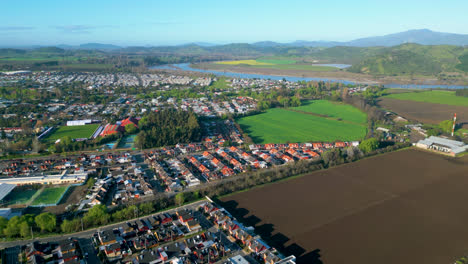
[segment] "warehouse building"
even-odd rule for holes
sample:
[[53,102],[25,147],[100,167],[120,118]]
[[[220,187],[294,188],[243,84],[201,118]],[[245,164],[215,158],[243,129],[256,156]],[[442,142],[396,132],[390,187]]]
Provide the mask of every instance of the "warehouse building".
[[416,146],[420,148],[427,149],[455,156],[461,153],[468,151],[468,145],[462,142],[448,139],[434,136],[431,136],[423,140],[417,141]]
[[85,182],[88,176],[88,172],[76,172],[70,175],[66,169],[60,174],[44,175],[32,176],[20,177],[4,178],[0,178],[0,186],[3,184],[13,185],[17,185],[17,186],[21,185],[40,184],[80,184]]

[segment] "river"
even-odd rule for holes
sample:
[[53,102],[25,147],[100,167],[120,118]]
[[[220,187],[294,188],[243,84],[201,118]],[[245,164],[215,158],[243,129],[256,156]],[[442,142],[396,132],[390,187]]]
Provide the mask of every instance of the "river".
[[[220,76],[225,76],[235,78],[260,79],[282,80],[283,79],[294,82],[301,81],[320,81],[336,83],[349,84],[359,84],[356,82],[338,79],[322,78],[302,77],[286,76],[266,75],[258,74],[240,73],[224,71],[208,70],[194,68],[190,67],[190,63],[181,63],[179,64],[173,64],[152,66],[148,69],[157,69],[176,70],[191,71],[214,74]],[[432,85],[410,84],[385,84],[384,87],[389,88],[400,88],[423,89],[439,88],[446,89],[459,89],[468,88],[468,86],[458,85]]]

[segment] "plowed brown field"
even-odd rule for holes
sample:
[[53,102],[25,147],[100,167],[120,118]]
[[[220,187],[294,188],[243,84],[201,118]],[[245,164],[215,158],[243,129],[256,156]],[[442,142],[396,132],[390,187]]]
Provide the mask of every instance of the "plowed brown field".
[[296,179],[272,184],[223,198],[222,205],[240,220],[255,226],[257,231],[272,245],[288,254],[296,254],[299,263],[354,264],[377,263],[381,264],[410,263],[421,263],[430,264],[451,263],[458,257],[468,254],[468,158],[455,159],[431,153],[411,149],[382,155],[327,170],[319,171]]

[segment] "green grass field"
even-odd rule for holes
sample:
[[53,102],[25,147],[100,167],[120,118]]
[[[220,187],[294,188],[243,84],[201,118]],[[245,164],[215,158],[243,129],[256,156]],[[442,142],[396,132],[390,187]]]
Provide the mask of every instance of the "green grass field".
[[49,187],[43,190],[41,194],[35,199],[34,200],[31,205],[52,204],[57,204],[64,193],[67,190],[68,186],[61,186],[57,187]]
[[[341,105],[327,105],[321,102],[320,104],[326,105],[330,109],[322,111],[330,114],[330,118],[318,116],[311,114],[296,112],[291,110],[278,108],[270,109],[267,112],[251,116],[243,117],[236,120],[244,131],[251,137],[254,142],[258,144],[295,142],[332,141],[340,140],[345,141],[360,140],[367,134],[367,128],[365,122],[361,124],[353,121],[362,121],[362,113],[353,111],[349,113],[345,113]],[[333,114],[342,113],[343,121],[337,120]],[[314,108],[311,105],[309,111]],[[333,108],[339,108],[335,111]],[[303,107],[307,108],[307,105]]]
[[238,66],[259,68],[268,69],[291,70],[295,70],[318,71],[335,71],[339,70],[338,68],[326,66],[317,66],[309,64],[297,64],[296,60],[281,58],[262,58],[255,60],[245,60],[227,61],[223,61],[217,62],[214,64],[223,65],[233,65]]
[[466,97],[456,96],[454,91],[443,91],[435,90],[433,91],[414,92],[404,93],[396,93],[384,96],[386,97],[396,99],[414,101],[432,103],[451,105],[462,106],[468,106],[468,98]]
[[30,200],[34,194],[39,190],[36,189],[15,189],[5,197],[2,202],[5,205],[3,206],[19,204],[23,204]]
[[45,139],[50,142],[55,141],[66,136],[70,136],[72,139],[79,138],[89,138],[99,126],[99,124],[88,124],[90,125],[76,126],[62,126],[60,127],[48,137]]
[[360,124],[365,124],[367,121],[367,115],[363,112],[353,106],[342,103],[337,103],[325,100],[311,100],[303,102],[301,106],[292,108],[293,109],[306,112],[329,116],[329,117],[342,120]]

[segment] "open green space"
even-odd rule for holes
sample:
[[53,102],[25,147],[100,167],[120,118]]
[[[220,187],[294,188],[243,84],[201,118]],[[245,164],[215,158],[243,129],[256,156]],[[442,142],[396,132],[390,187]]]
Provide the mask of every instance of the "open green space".
[[[366,135],[367,131],[366,125],[348,121],[340,120],[335,117],[324,117],[312,114],[298,112],[291,109],[274,108],[260,114],[238,118],[237,120],[243,131],[249,135],[255,143],[259,144],[272,143],[301,142],[315,141],[330,142],[340,140],[345,141],[360,140]],[[356,117],[349,117],[352,115],[343,115],[343,118],[354,120],[361,120],[361,113],[356,113]],[[329,110],[329,114],[333,114],[333,110]]]
[[338,119],[355,123],[361,124],[365,124],[367,120],[367,115],[363,112],[353,106],[342,103],[338,103],[325,100],[310,100],[308,101],[304,101],[301,106],[292,108],[292,109],[322,115],[327,116],[331,118]]
[[321,71],[337,71],[338,69],[334,67],[326,66],[319,66],[308,64],[299,63],[295,60],[283,58],[271,58],[265,57],[260,59],[254,60],[246,60],[224,61],[217,62],[214,64],[232,66],[250,67],[268,69],[293,70]]
[[30,200],[38,190],[33,188],[29,189],[21,188],[16,188],[10,193],[1,201],[4,206],[20,204],[24,204]]
[[62,196],[65,192],[67,190],[68,186],[61,186],[57,187],[52,187],[44,189],[40,195],[36,198],[33,200],[32,205],[53,204],[58,204],[59,201]]
[[405,100],[423,102],[440,104],[460,106],[468,106],[468,97],[456,96],[454,91],[445,91],[436,90],[432,91],[413,92],[403,93],[397,93],[386,95],[385,97],[401,100]]
[[90,125],[76,126],[61,126],[48,137],[45,139],[48,141],[55,141],[66,136],[70,136],[72,139],[81,138],[89,138],[99,126],[99,124],[88,124]]

